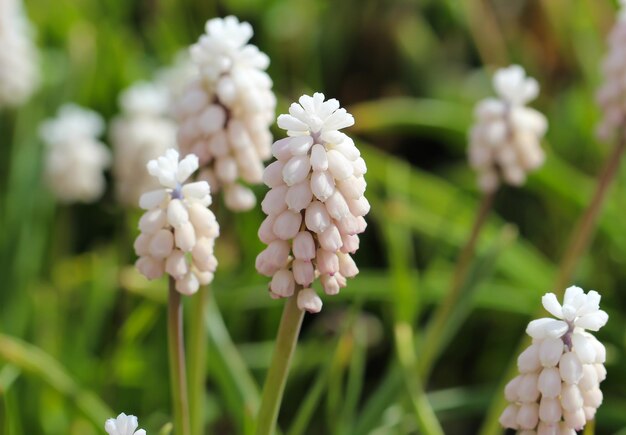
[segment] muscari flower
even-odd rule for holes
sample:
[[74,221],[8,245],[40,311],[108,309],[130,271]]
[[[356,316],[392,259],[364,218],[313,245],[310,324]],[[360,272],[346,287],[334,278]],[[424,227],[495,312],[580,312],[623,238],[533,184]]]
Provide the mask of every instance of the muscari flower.
[[621,8],[616,22],[608,37],[609,50],[601,66],[605,77],[604,85],[599,89],[596,97],[603,113],[603,117],[597,129],[598,136],[605,140],[615,135],[618,129],[623,128],[626,122],[626,1],[620,0]]
[[93,202],[100,198],[106,188],[106,181],[102,172],[110,165],[111,157],[108,148],[97,139],[104,129],[104,120],[96,113],[73,104],[66,104],[60,108],[57,117],[46,121],[41,125],[39,133],[41,138],[47,145],[45,160],[45,178],[50,188],[60,201],[68,203],[77,202]]
[[174,121],[167,116],[170,104],[167,88],[156,83],[140,82],[133,85],[122,93],[119,100],[123,112],[112,121],[110,133],[114,154],[114,161],[113,170],[115,177],[117,199],[126,206],[136,205],[142,193],[158,187],[158,181],[145,170],[147,162],[164,154],[167,149],[176,148],[176,131],[177,127]]
[[538,168],[543,164],[545,157],[539,142],[547,130],[547,119],[539,112],[524,105],[536,98],[539,92],[539,86],[535,79],[526,76],[522,67],[514,65],[497,71],[494,76],[493,82],[498,98],[488,98],[478,103],[475,110],[476,123],[470,133],[468,156],[470,164],[478,173],[478,185],[483,192],[494,192],[502,182],[516,186],[522,185],[526,179],[527,173]]
[[111,418],[105,421],[105,431],[110,435],[146,435],[146,431],[143,429],[136,430],[138,426],[138,422],[137,417],[131,415],[127,415],[123,413],[120,413],[117,418]]
[[254,194],[246,184],[261,184],[264,166],[262,162],[270,157],[271,134],[269,128],[273,121],[276,99],[271,89],[273,83],[265,71],[269,64],[269,58],[256,47],[248,43],[253,33],[252,27],[246,22],[240,22],[233,16],[209,20],[206,25],[206,32],[190,50],[192,62],[196,65],[198,73],[178,99],[172,110],[179,123],[178,142],[182,154],[193,153],[198,156],[201,169],[200,178],[208,181],[214,191],[223,190],[225,204],[230,210],[241,211],[252,209],[256,202]]
[[366,227],[365,217],[370,207],[364,195],[366,184],[364,177],[366,165],[353,141],[339,130],[354,124],[354,118],[333,99],[324,101],[324,94],[317,93],[312,96],[304,95],[289,107],[289,115],[279,115],[278,125],[287,131],[288,137],[275,142],[271,149],[276,160],[265,169],[263,180],[270,189],[262,202],[262,209],[268,215],[261,225],[258,233],[260,240],[269,246],[256,257],[256,268],[262,274],[271,278],[270,295],[276,298],[293,296],[297,284],[303,288],[297,295],[298,306],[311,312],[320,312],[323,303],[311,286],[316,277],[320,278],[324,291],[329,295],[337,294],[346,284],[346,278],[354,277],[359,271],[350,254],[359,248],[359,235]]
[[531,321],[526,330],[534,341],[518,358],[519,375],[508,383],[505,389],[505,395],[510,404],[501,415],[500,422],[503,426],[518,430],[518,434],[559,435],[573,435],[594,417],[603,397],[599,385],[606,377],[604,365],[606,354],[604,346],[588,331],[598,331],[608,320],[607,313],[599,309],[600,295],[592,290],[586,294],[580,287],[567,288],[562,306],[552,292],[543,295],[542,302],[545,309],[556,318],[543,318]]
[[207,208],[211,203],[210,187],[206,181],[184,183],[198,168],[198,159],[192,153],[179,161],[179,153],[171,148],[163,156],[149,162],[147,166],[149,174],[157,178],[162,188],[144,193],[139,200],[140,207],[146,211],[139,221],[140,234],[134,244],[136,253],[139,257],[135,265],[141,273],[149,279],[156,279],[167,273],[176,281],[176,290],[183,294],[189,295],[195,293],[200,286],[211,282],[218,262],[213,253],[214,243],[219,233],[219,226],[213,213]]
[[0,108],[4,106],[13,107],[21,105],[32,95],[39,83],[39,75],[37,55],[37,51],[32,39],[32,31],[20,0],[0,1]]

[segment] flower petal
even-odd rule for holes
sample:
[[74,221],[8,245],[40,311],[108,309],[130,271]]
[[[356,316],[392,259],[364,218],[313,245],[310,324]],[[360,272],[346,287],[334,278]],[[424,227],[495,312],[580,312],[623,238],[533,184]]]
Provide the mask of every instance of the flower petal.
[[566,322],[549,318],[542,318],[531,321],[528,325],[526,329],[527,334],[536,339],[543,339],[547,337],[558,338],[567,332],[568,326]]
[[596,352],[592,342],[586,337],[579,333],[573,333],[572,336],[573,351],[577,354],[580,360],[584,364],[589,364],[594,362],[596,357]]
[[608,314],[601,310],[599,310],[594,312],[580,317],[575,320],[575,325],[581,328],[593,331],[597,331],[607,323],[608,319]]
[[563,313],[562,315],[562,308],[557,299],[556,295],[553,293],[546,293],[542,298],[542,304],[545,309],[554,316],[562,320]]

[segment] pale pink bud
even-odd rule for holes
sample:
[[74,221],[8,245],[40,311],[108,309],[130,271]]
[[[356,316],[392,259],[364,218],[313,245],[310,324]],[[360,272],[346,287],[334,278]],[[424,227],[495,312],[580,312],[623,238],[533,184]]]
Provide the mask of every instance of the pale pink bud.
[[[538,426],[537,429],[537,435],[561,435],[562,432],[560,431],[559,424],[557,423],[548,423],[542,422],[540,421]],[[565,434],[565,432],[562,433]]]
[[289,297],[293,295],[295,287],[295,281],[292,272],[286,269],[282,269],[277,271],[274,275],[270,284],[270,288],[273,293],[279,296],[284,297]]
[[289,160],[292,156],[289,146],[290,140],[293,138],[288,137],[275,141],[271,148],[273,156],[280,161],[285,162]]
[[302,181],[306,178],[309,173],[310,169],[310,164],[309,157],[305,155],[299,156],[294,156],[284,165],[282,173],[285,182],[289,187]]
[[589,390],[583,392],[584,406],[589,407],[598,408],[602,403],[603,399],[603,395],[601,390],[597,386]]
[[291,152],[294,156],[306,155],[313,144],[313,138],[307,135],[305,136],[298,136],[292,137],[289,143],[289,147]]
[[342,219],[337,222],[337,226],[342,234],[350,235],[354,235],[359,234],[359,230],[360,226],[357,217],[349,214]]
[[338,294],[341,288],[335,276],[329,276],[331,275],[322,274],[320,279],[325,293],[329,295],[334,295]]
[[582,375],[582,365],[576,354],[573,352],[567,352],[563,354],[560,360],[559,367],[560,374],[562,379],[566,382],[570,384],[576,384],[581,379]]
[[263,221],[260,226],[258,232],[258,237],[263,243],[268,244],[273,241],[277,239],[277,237],[273,231],[273,225],[275,220],[273,216],[267,216]]
[[370,205],[367,199],[363,195],[357,199],[351,199],[347,201],[349,209],[352,214],[356,216],[364,216],[369,213],[370,209]]
[[599,383],[605,380],[606,378],[606,373],[607,375],[606,369],[603,364],[599,364],[597,363],[593,365],[597,373]]
[[337,281],[338,285],[339,283],[340,288],[343,288],[347,286],[347,279],[340,273],[336,273],[334,276],[334,277]]
[[295,259],[292,264],[292,269],[294,277],[296,283],[300,284],[306,287],[310,285],[313,281],[315,277],[314,267],[310,261]]
[[536,372],[541,366],[539,358],[539,344],[533,344],[525,349],[519,356],[517,360],[518,369],[522,373],[529,373]]
[[599,384],[597,372],[592,364],[583,364],[583,376],[579,382],[579,387],[583,390],[589,390],[596,387]]
[[227,134],[228,134],[228,138],[233,148],[237,149],[242,148],[253,148],[254,146],[250,137],[246,130],[243,122],[236,119],[231,119],[228,125]]
[[148,256],[138,258],[135,264],[140,273],[150,280],[156,279],[162,276],[164,272],[164,261]]
[[312,234],[307,231],[301,231],[295,236],[293,243],[293,253],[296,259],[305,260],[311,260],[316,257],[315,244]]
[[307,311],[311,313],[317,313],[321,311],[322,307],[322,301],[314,290],[309,288],[306,288],[301,290],[298,294],[297,299],[297,304],[299,309]]
[[214,156],[219,157],[224,156],[229,154],[230,150],[227,137],[224,131],[220,131],[211,137],[210,141],[208,143],[208,147],[211,152]]
[[189,272],[184,276],[180,279],[176,280],[176,290],[181,293],[185,295],[191,295],[197,292],[200,284],[196,276],[193,272]]
[[339,272],[339,260],[336,254],[332,252],[322,249],[318,249],[317,252],[316,261],[317,267],[320,273],[323,274],[333,275]]
[[564,384],[562,388],[561,395],[561,404],[564,410],[571,412],[575,412],[583,406],[583,398],[581,393],[577,385],[569,384]]
[[266,167],[263,174],[263,181],[268,187],[273,188],[285,183],[282,177],[282,171],[284,166],[283,162],[277,160]]
[[143,214],[139,221],[138,226],[142,233],[152,234],[166,226],[167,222],[167,216],[164,210],[159,208],[157,209],[149,210]]
[[325,203],[327,210],[329,214],[333,219],[340,220],[344,217],[350,214],[349,207],[341,193],[336,189],[333,194],[327,199]]
[[164,200],[168,197],[167,191],[163,189],[157,189],[159,190],[150,191],[142,194],[139,200],[139,205],[141,209],[147,210],[155,208],[162,204]]
[[514,429],[520,428],[517,422],[517,415],[519,410],[519,406],[515,404],[510,404],[502,413],[499,419],[500,424],[504,427]]
[[170,255],[166,260],[165,267],[165,271],[170,275],[176,279],[180,279],[189,272],[189,268],[184,253],[176,248]]
[[504,391],[505,393],[505,398],[510,402],[515,402],[519,401],[518,388],[519,390],[519,384],[521,380],[521,375],[518,375],[506,384]]
[[238,175],[238,171],[237,164],[234,158],[226,156],[216,159],[215,164],[215,174],[220,181],[226,184],[233,183],[237,179]]
[[539,346],[539,358],[543,367],[555,367],[558,363],[560,359],[563,352],[564,346],[563,341],[559,338],[545,338]]
[[246,211],[252,209],[256,203],[256,197],[250,189],[238,183],[226,185],[224,191],[225,191],[224,198],[225,203],[228,208],[234,211]]
[[346,179],[337,182],[337,186],[342,193],[346,199],[358,199],[364,195],[366,187],[366,183],[363,177],[355,177],[353,176]]
[[206,134],[210,134],[214,133],[223,128],[226,118],[226,114],[224,110],[221,106],[216,104],[212,104],[205,109],[201,112],[198,118],[198,124],[199,128],[202,132]]
[[287,192],[285,200],[288,208],[295,212],[299,212],[310,204],[313,198],[313,195],[310,188],[310,184],[308,180],[303,181],[290,187]]
[[150,242],[149,249],[150,255],[155,258],[159,259],[163,259],[170,255],[172,251],[174,244],[174,238],[172,233],[170,230],[162,229],[155,233]]
[[210,238],[215,238],[219,236],[219,226],[217,223],[215,216],[212,211],[195,201],[190,203],[187,210],[189,214],[189,219],[198,234]]
[[583,409],[585,416],[586,420],[589,421],[594,419],[597,409],[593,407],[589,407],[585,406]]
[[335,190],[334,180],[328,171],[321,171],[319,172],[313,172],[311,179],[311,190],[315,197],[321,201],[325,201],[332,195]]
[[554,398],[542,397],[540,402],[539,413],[539,417],[543,422],[552,423],[556,423],[560,421],[562,413],[561,406],[558,399]]
[[288,189],[287,185],[281,185],[268,191],[264,199],[261,204],[262,209],[265,214],[270,215],[276,215],[280,213],[287,208],[286,204],[285,199]]
[[538,414],[538,403],[523,403],[520,407],[518,412],[516,421],[521,429],[527,429],[532,430],[537,426],[539,417]]
[[586,422],[584,410],[581,407],[574,412],[564,411],[563,416],[566,424],[571,428],[578,430],[582,429]]
[[358,274],[359,270],[351,256],[348,254],[341,253],[337,254],[339,261],[339,271],[341,275],[347,278],[352,278]]
[[539,396],[538,383],[538,375],[535,373],[529,373],[521,376],[521,378],[518,387],[518,393],[520,401],[525,402],[532,402],[536,401]]
[[188,212],[181,200],[177,199],[172,199],[168,206],[167,213],[167,217],[169,224],[177,228],[189,221],[189,217]]
[[151,236],[145,233],[141,233],[136,239],[134,243],[134,248],[136,255],[140,256],[144,256],[149,255],[149,249],[151,238]]
[[354,176],[359,177],[365,174],[367,171],[366,163],[362,157],[360,157],[355,160],[352,163]]
[[199,270],[204,271],[208,271],[210,272],[215,270],[217,266],[217,261],[213,254],[213,248],[214,243],[213,239],[203,238],[199,238],[196,243],[192,250],[192,256],[195,265]]
[[343,180],[353,175],[354,169],[352,163],[342,154],[338,151],[334,150],[330,150],[327,152],[328,164],[328,170],[336,180]]
[[277,237],[284,240],[292,239],[298,234],[302,221],[302,214],[288,210],[285,210],[274,219],[273,231]]
[[321,247],[328,251],[335,252],[342,247],[342,240],[341,235],[339,231],[335,225],[331,224],[327,229],[322,232],[318,234],[318,239]]
[[312,147],[310,160],[311,162],[312,170],[317,172],[322,171],[328,171],[328,159],[326,154],[326,150],[323,145],[316,144]]
[[307,228],[315,233],[319,233],[323,231],[328,228],[331,223],[331,220],[326,208],[323,204],[318,201],[313,201],[307,208],[305,214],[305,223]]
[[196,241],[195,232],[193,225],[188,221],[176,228],[175,229],[175,238],[176,246],[185,252],[191,251]]
[[560,373],[558,368],[552,367],[554,368],[544,368],[541,372],[538,379],[538,388],[543,397],[559,397],[561,390],[561,380]]
[[275,240],[268,244],[268,246],[257,256],[255,264],[258,272],[266,276],[272,276],[279,269],[286,265],[289,255],[290,247],[288,242],[281,240]]
[[360,241],[359,237],[357,235],[353,235],[343,234],[342,239],[343,244],[341,248],[341,252],[346,253],[355,253],[359,249]]

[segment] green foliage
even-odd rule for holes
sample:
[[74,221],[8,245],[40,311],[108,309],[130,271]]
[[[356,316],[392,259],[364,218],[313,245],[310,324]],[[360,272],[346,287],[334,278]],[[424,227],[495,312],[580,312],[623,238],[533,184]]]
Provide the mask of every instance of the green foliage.
[[[605,2],[445,1],[226,0],[221,2],[158,0],[117,1],[29,0],[26,5],[42,51],[43,89],[19,110],[0,113],[0,434],[84,435],[102,433],[103,420],[123,411],[137,415],[149,433],[170,433],[170,400],[166,351],[165,280],[148,283],[132,269],[136,216],[115,204],[111,189],[100,203],[87,206],[56,206],[40,177],[43,147],[37,137],[37,124],[65,101],[74,101],[113,117],[119,91],[137,79],[151,79],[156,68],[171,63],[176,52],[196,39],[208,17],[233,13],[254,24],[256,44],[272,58],[270,71],[279,100],[279,114],[301,93],[319,90],[343,102],[357,119],[352,132],[368,164],[368,192],[372,210],[357,259],[361,272],[337,297],[324,297],[324,311],[317,316],[307,316],[286,390],[279,425],[284,434],[390,434],[429,433],[419,416],[424,403],[436,413],[445,433],[476,434],[505,370],[529,317],[537,312],[541,295],[549,290],[570,231],[594,189],[595,177],[609,148],[594,141],[593,127],[599,116],[593,101],[605,36],[613,20],[614,8]],[[498,196],[478,244],[477,255],[461,304],[453,312],[428,380],[417,377],[424,324],[447,290],[458,252],[469,233],[480,198],[464,154],[474,101],[491,94],[488,72],[514,61],[527,67],[543,86],[537,107],[548,116],[547,163],[521,190],[505,188]],[[283,304],[266,296],[266,280],[254,272],[254,259],[261,247],[255,234],[262,217],[258,210],[233,217],[219,210],[222,233],[216,247],[220,264],[205,317],[208,336],[206,422],[212,433],[250,433]],[[575,284],[600,290],[610,323],[598,334],[609,350],[603,404],[597,415],[596,434],[626,433],[625,398],[626,297],[618,290],[626,285],[626,172],[622,168],[599,222],[598,235],[576,273]],[[404,358],[393,342],[408,324],[415,353]]]

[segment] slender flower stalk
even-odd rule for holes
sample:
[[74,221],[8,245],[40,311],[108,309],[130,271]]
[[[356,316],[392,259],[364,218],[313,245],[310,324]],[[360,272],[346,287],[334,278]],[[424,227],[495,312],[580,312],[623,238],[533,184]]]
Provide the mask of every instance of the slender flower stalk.
[[190,423],[192,435],[201,435],[205,434],[204,423],[205,387],[206,379],[206,369],[208,346],[208,334],[204,319],[205,313],[207,306],[208,293],[211,289],[207,286],[201,286],[196,294],[192,296],[192,309],[190,314],[189,323],[190,330],[189,339],[189,378]]
[[274,352],[263,390],[256,428],[256,435],[271,435],[275,433],[276,424],[292,358],[294,354],[305,311],[298,307],[298,295],[301,289],[296,289],[293,295],[289,297],[285,304],[276,340]]
[[176,284],[173,277],[169,277],[168,318],[168,347],[170,374],[170,380],[172,392],[172,397],[174,413],[174,426],[176,434],[187,435],[191,435],[190,420],[190,415],[186,371],[184,340],[183,325],[183,308],[181,299],[181,295],[176,289]]

